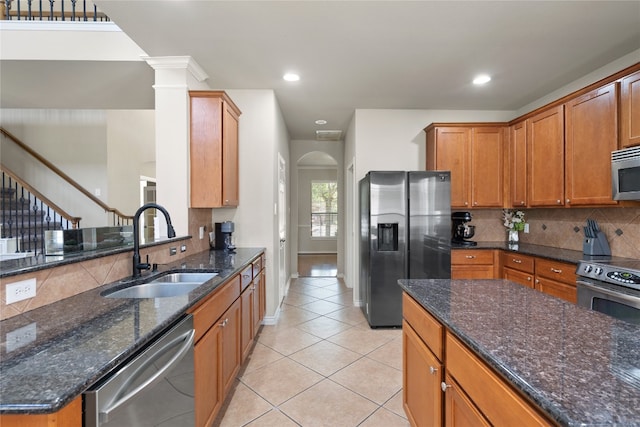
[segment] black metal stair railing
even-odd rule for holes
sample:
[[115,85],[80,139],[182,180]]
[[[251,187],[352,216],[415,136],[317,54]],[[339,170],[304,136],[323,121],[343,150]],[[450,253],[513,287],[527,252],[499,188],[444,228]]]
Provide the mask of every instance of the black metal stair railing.
[[53,230],[74,229],[79,227],[79,218],[67,218],[49,206],[42,200],[3,171],[2,176],[2,185],[0,192],[1,237],[7,239],[16,239],[15,252],[33,252],[37,255],[45,253],[45,242],[44,237],[45,231]]
[[88,5],[86,0],[79,2],[76,0],[0,0],[0,19],[8,20],[45,21],[81,21],[104,22],[110,21],[108,16],[98,10],[95,4]]

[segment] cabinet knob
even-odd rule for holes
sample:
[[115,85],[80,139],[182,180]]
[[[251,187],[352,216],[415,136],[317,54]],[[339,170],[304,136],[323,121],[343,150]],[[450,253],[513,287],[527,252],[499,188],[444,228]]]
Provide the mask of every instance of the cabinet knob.
[[540,282],[539,279],[536,279],[535,282],[537,284],[541,283]]
[[526,204],[524,203],[526,202],[522,201],[521,200],[520,205],[524,206]]
[[441,388],[443,392],[446,392],[447,388],[449,388],[452,386],[445,383],[446,382],[441,382]]
[[478,203],[476,200],[473,204],[477,206],[478,204]]
[[527,281],[531,281],[531,277],[529,276],[527,276]]
[[512,260],[514,263],[521,264],[522,262],[522,260],[516,259],[512,259]]
[[563,270],[559,269],[550,268],[551,271],[557,274],[561,274],[563,272],[561,271]]
[[438,370],[438,369],[432,366],[429,367],[429,372],[432,374],[436,374]]
[[464,202],[464,205],[467,206],[468,206],[468,202]]
[[558,205],[561,204],[561,200],[559,198],[556,202]]
[[570,204],[570,199],[566,199],[566,203],[569,204]]
[[469,259],[473,259],[476,257],[473,255],[466,255],[465,258]]
[[225,327],[228,323],[229,319],[228,318],[224,318],[226,319],[222,322],[220,324],[221,327]]

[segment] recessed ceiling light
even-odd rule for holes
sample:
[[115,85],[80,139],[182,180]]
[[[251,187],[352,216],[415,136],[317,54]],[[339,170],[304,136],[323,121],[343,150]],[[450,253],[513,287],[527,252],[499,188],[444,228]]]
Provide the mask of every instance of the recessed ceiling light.
[[292,73],[286,73],[283,77],[284,80],[287,81],[291,82],[298,81],[300,80],[300,76],[298,74]]
[[473,84],[478,85],[482,85],[488,83],[491,79],[491,77],[489,75],[483,74],[475,77],[473,81]]
[[321,120],[317,120],[316,119],[315,124],[319,125],[323,125],[327,124],[327,121],[325,120],[319,119]]

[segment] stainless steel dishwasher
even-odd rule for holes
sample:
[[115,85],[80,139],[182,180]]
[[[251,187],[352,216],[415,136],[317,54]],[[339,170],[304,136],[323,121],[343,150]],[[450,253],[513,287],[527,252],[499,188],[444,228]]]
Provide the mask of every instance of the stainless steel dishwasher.
[[193,357],[194,339],[193,319],[190,314],[181,320],[153,341],[123,366],[116,369],[84,393],[84,427],[174,426],[178,427],[193,426],[195,421],[194,410],[194,361]]

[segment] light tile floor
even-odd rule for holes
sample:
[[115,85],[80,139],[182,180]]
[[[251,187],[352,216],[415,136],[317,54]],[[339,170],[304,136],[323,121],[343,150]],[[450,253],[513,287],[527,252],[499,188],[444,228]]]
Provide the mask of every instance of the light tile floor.
[[297,278],[292,284],[281,308],[278,324],[274,326],[263,326],[256,343],[228,398],[215,424],[222,427],[259,426],[271,426],[392,427],[409,425],[402,407],[402,338],[400,329],[370,329],[359,307],[353,307],[352,292],[338,278]]

